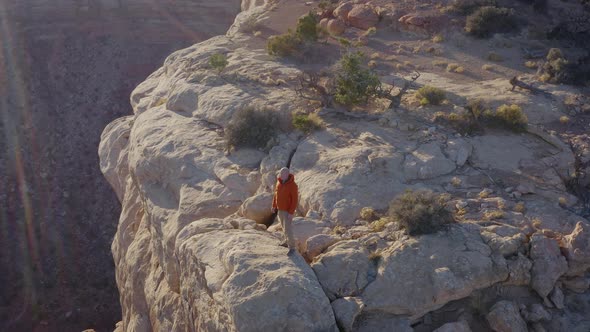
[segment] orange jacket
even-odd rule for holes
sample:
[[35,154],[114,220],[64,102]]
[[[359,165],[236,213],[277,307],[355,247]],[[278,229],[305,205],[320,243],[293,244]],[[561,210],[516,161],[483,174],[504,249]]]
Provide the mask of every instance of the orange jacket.
[[272,207],[275,209],[287,211],[290,214],[294,214],[298,204],[298,188],[295,182],[294,177],[291,173],[288,178],[284,183],[277,177],[277,184],[276,184]]

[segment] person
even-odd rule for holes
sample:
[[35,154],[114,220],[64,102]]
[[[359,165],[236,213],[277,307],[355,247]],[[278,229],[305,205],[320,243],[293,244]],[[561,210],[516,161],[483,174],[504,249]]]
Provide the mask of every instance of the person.
[[293,216],[297,207],[298,201],[298,187],[295,182],[294,175],[290,173],[289,168],[285,167],[279,171],[272,204],[272,212],[277,214],[282,227],[287,245],[289,249],[288,255],[295,253],[296,247],[292,225]]

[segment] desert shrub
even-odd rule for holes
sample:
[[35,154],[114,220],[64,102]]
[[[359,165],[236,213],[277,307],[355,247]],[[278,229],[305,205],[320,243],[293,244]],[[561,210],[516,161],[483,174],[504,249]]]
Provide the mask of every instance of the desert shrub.
[[292,55],[297,51],[301,44],[301,42],[290,29],[287,33],[279,35],[272,36],[268,38],[267,43],[267,50],[269,54],[277,56],[284,57]]
[[560,49],[556,48],[551,48],[548,53],[546,57],[546,61],[539,68],[538,72],[540,79],[544,82],[555,83],[566,83],[570,81],[570,72],[568,66],[569,62],[565,58],[563,54]]
[[319,22],[317,16],[311,12],[298,19],[296,30],[296,36],[302,41],[306,42],[310,42],[317,41],[318,37],[318,24]]
[[454,0],[451,4],[449,10],[458,14],[463,15],[468,15],[472,13],[479,8],[483,6],[496,6],[496,0]]
[[494,220],[504,218],[505,215],[503,211],[497,210],[490,210],[492,211],[488,211],[484,212],[483,217],[486,220]]
[[513,10],[506,8],[499,8],[491,6],[479,7],[473,14],[472,14],[467,17],[465,29],[469,34],[479,38],[485,38],[490,36],[494,33],[504,33],[509,32],[515,29],[517,25]]
[[444,90],[434,87],[426,85],[422,87],[416,92],[416,96],[420,101],[421,105],[439,105],[445,100],[446,96]]
[[361,209],[360,216],[362,220],[368,221],[372,221],[377,219],[378,217],[376,213],[373,208],[369,207],[365,207]]
[[376,232],[380,232],[384,230],[387,224],[391,222],[392,221],[388,219],[390,218],[383,217],[370,223],[368,227],[369,227],[371,231]]
[[480,126],[470,113],[463,111],[458,112],[453,112],[441,118],[438,118],[437,121],[443,121],[447,123],[455,130],[460,133],[464,135],[472,135],[480,131]]
[[225,137],[227,142],[228,148],[239,148],[243,147],[258,148],[266,148],[268,143],[276,136],[277,132],[276,128],[278,121],[276,114],[269,110],[262,110],[249,107],[236,111],[225,130]]
[[440,43],[444,41],[444,36],[441,34],[437,34],[432,37],[432,42],[436,43]]
[[224,70],[228,63],[226,56],[222,54],[218,53],[214,54],[209,57],[209,66],[213,69],[220,73]]
[[538,67],[538,63],[535,61],[527,61],[524,63],[525,67],[526,67],[530,69],[537,69]]
[[568,116],[561,116],[559,119],[560,123],[564,124],[568,124],[571,120]]
[[323,122],[319,115],[314,113],[310,114],[294,114],[293,116],[292,123],[295,128],[307,134],[320,129],[323,127]]
[[501,62],[505,59],[502,56],[494,52],[489,52],[491,53],[488,53],[487,59],[491,61],[497,62]]
[[339,67],[336,74],[336,87],[335,100],[339,103],[345,105],[354,105],[368,101],[368,97],[376,95],[381,84],[378,76],[363,64],[364,60],[364,55],[360,52],[355,53],[347,53],[343,55],[339,62]]
[[453,215],[445,207],[448,198],[446,195],[436,194],[431,191],[419,190],[421,191],[413,191],[409,190],[397,197],[391,202],[388,213],[391,220],[398,223],[410,235],[416,235],[434,233],[447,224],[454,222]]
[[489,71],[493,71],[495,69],[493,65],[485,64],[482,66],[482,70]]
[[484,117],[486,121],[491,124],[503,127],[515,131],[521,131],[525,129],[527,125],[528,120],[521,107],[515,104],[509,105],[504,104],[498,107],[495,112],[484,112]]

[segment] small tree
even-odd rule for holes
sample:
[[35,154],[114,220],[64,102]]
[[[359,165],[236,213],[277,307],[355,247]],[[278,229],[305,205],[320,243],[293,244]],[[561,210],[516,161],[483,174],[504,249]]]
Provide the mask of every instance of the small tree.
[[364,65],[364,55],[360,52],[353,53],[345,53],[339,62],[339,68],[337,72],[336,83],[336,88],[335,99],[338,103],[346,105],[355,105],[363,102],[367,102],[368,98],[377,94],[381,85],[381,83],[377,75]]
[[317,41],[318,37],[318,20],[315,14],[311,12],[306,15],[300,18],[299,18],[296,29],[296,35],[301,41],[306,42],[313,42]]
[[494,33],[504,33],[509,32],[515,29],[517,25],[513,10],[506,8],[499,8],[491,6],[485,6],[479,8],[472,14],[467,17],[465,29],[468,33],[476,37],[483,38],[489,37]]
[[228,63],[226,56],[222,54],[218,53],[211,55],[209,59],[209,64],[211,68],[215,70],[220,74],[226,67]]

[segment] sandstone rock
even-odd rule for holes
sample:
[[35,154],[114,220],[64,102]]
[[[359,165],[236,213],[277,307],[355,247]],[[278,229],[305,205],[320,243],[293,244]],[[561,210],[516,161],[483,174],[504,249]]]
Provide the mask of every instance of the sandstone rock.
[[449,139],[447,142],[446,152],[450,159],[455,162],[458,167],[462,167],[466,162],[469,158],[471,154],[473,149],[472,145],[464,140],[460,139]]
[[552,317],[550,313],[546,311],[542,304],[535,303],[528,306],[525,310],[521,310],[522,315],[524,319],[528,322],[534,323],[541,321],[549,321]]
[[251,219],[259,223],[264,224],[268,223],[269,219],[272,214],[271,210],[272,204],[273,194],[269,193],[263,193],[246,199],[240,208],[239,213],[243,216],[247,218]]
[[354,6],[350,11],[347,16],[349,24],[354,27],[361,29],[366,30],[377,25],[379,20],[379,16],[375,12],[372,6],[364,4],[360,4]]
[[400,17],[398,21],[402,26],[406,30],[414,32],[423,33],[429,33],[441,28],[447,20],[444,16],[428,14],[429,13],[410,13]]
[[472,331],[469,326],[469,324],[465,321],[459,321],[457,322],[447,323],[433,331],[434,332],[470,332]]
[[517,306],[513,302],[507,301],[499,301],[490,310],[490,312],[486,316],[487,321],[492,329],[497,332],[528,332],[527,323],[522,319]]
[[[332,309],[313,272],[300,256],[295,256],[291,259],[286,259],[286,249],[278,246],[278,241],[261,232],[229,230],[220,230],[193,236],[183,241],[178,250],[176,255],[180,261],[182,284],[181,295],[188,305],[185,309],[194,320],[194,326],[199,330],[222,330],[259,331],[282,330],[288,328],[298,330],[337,330]],[[256,319],[251,318],[255,312]]]
[[590,226],[587,222],[579,221],[576,225],[574,230],[569,234],[563,237],[560,244],[567,259],[568,260],[569,268],[567,275],[572,276],[581,275],[590,268]]
[[545,298],[552,290],[558,278],[566,272],[568,267],[566,259],[561,254],[556,241],[539,234],[534,234],[531,238],[531,245],[530,256],[533,262],[533,266],[531,272],[532,277],[531,286],[541,297]]
[[350,11],[351,11],[353,7],[353,3],[351,2],[344,2],[336,8],[334,9],[333,14],[336,17],[343,21],[345,21],[348,19],[348,15]]
[[401,240],[382,252],[382,256],[375,281],[369,284],[361,295],[366,305],[366,310],[415,317],[419,317],[425,313],[441,306],[450,301],[466,297],[474,290],[484,288],[507,278],[506,264],[502,257],[492,258],[492,251],[482,240],[477,230],[469,231],[459,226],[452,226],[449,231]]
[[305,257],[310,261],[322,253],[327,248],[340,240],[341,239],[337,236],[329,234],[318,234],[311,237],[307,239],[306,244]]
[[361,300],[357,298],[353,297],[345,297],[334,300],[331,304],[333,308],[336,321],[341,329],[346,332],[353,332],[353,326],[357,317],[361,312],[364,306]]
[[101,171],[117,195],[120,202],[123,202],[125,192],[127,176],[129,172],[128,163],[128,141],[133,121],[133,116],[127,116],[116,120],[108,124],[101,135],[101,140],[98,151],[100,156],[100,167]]
[[342,241],[332,246],[314,262],[311,266],[315,273],[327,296],[332,300],[347,296],[357,296],[369,282],[369,270],[370,268],[369,253],[358,241],[351,240],[349,241]]
[[338,36],[342,35],[345,31],[346,27],[345,22],[340,19],[330,19],[326,27],[329,34],[334,36]]
[[[305,246],[308,239],[316,235],[321,234],[329,234],[331,230],[326,222],[298,217],[293,218],[293,232],[295,239],[296,244],[299,252],[305,253]],[[278,229],[281,229],[281,237],[283,236],[282,231],[278,218],[275,222],[268,230],[275,233]]]
[[196,110],[198,106],[198,97],[195,91],[196,91],[195,86],[190,84],[181,84],[180,86],[176,86],[169,94],[166,103],[166,108],[171,111],[192,114],[192,112]]
[[435,143],[428,143],[421,146],[409,155],[408,155],[404,164],[404,171],[407,180],[420,179],[428,179],[437,177],[452,172],[456,167],[455,162],[450,160],[443,154],[439,145]]

